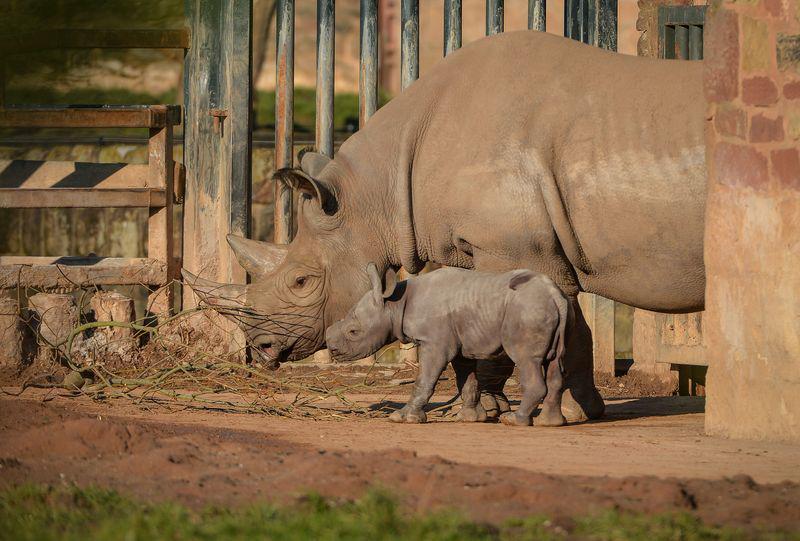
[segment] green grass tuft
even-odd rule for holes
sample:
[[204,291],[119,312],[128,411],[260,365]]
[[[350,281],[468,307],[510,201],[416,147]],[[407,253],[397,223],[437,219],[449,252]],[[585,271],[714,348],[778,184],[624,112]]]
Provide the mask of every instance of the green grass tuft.
[[287,541],[310,539],[321,540],[401,540],[448,541],[452,540],[551,541],[574,539],[613,541],[685,541],[770,539],[800,539],[798,534],[710,527],[688,514],[645,515],[625,514],[614,511],[575,519],[570,531],[554,525],[544,516],[508,520],[499,527],[473,522],[454,511],[442,511],[426,514],[410,514],[402,511],[395,497],[383,490],[373,490],[355,502],[336,503],[312,493],[289,507],[262,504],[239,508],[210,507],[198,512],[173,503],[144,503],[124,497],[111,490],[73,487],[52,488],[27,485],[0,492],[0,540],[132,541],[143,540],[236,540],[265,539]]

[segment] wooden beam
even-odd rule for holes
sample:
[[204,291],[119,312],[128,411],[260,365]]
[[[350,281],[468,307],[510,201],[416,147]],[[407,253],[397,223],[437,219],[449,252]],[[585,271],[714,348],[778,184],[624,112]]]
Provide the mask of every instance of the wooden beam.
[[0,256],[0,289],[27,287],[44,289],[53,288],[70,288],[89,287],[97,285],[162,285],[168,282],[166,263],[157,260],[142,258],[63,257],[4,256]]
[[0,127],[7,128],[100,128],[107,127],[144,128],[163,127],[167,125],[179,125],[181,121],[181,107],[176,105],[150,105],[146,106],[101,106],[61,108],[57,107],[49,107],[22,109],[0,109]]
[[[235,259],[225,240],[227,233],[248,237],[250,230],[251,168],[251,99],[252,81],[251,58],[252,0],[185,0],[185,11],[189,25],[192,29],[191,44],[186,56],[184,72],[184,101],[187,121],[184,133],[184,159],[187,187],[184,206],[184,268],[204,278],[227,283],[245,283],[246,274]],[[215,131],[212,110],[226,111],[225,118]],[[184,301],[188,307],[195,303],[194,295],[185,287]]]
[[14,54],[51,49],[121,48],[128,49],[187,49],[189,45],[189,30],[185,29],[132,29],[128,30],[122,29],[109,30],[95,29],[53,29],[45,31],[35,31],[7,35],[0,39],[0,51],[10,54]]
[[615,374],[615,358],[614,301],[605,298],[598,295],[581,293],[578,299],[586,321],[592,331],[593,345],[593,358],[594,370],[613,375]]
[[0,188],[93,188],[98,189],[121,188],[148,188],[148,165],[142,164],[110,163],[94,163],[54,161],[0,160]]
[[111,188],[107,189],[83,188],[50,188],[46,189],[8,188],[0,188],[0,208],[99,208],[103,207],[120,208],[158,208],[165,207],[167,203],[166,189],[139,188]]

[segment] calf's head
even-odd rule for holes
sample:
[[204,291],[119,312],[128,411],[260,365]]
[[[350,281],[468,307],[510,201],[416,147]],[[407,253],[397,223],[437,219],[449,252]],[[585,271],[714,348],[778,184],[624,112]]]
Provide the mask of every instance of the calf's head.
[[352,308],[343,319],[330,326],[325,333],[326,343],[334,359],[338,361],[351,361],[363,358],[373,354],[391,340],[393,327],[391,312],[385,301],[393,295],[397,283],[395,273],[390,269],[386,275],[386,283],[385,288],[376,266],[371,262],[367,269],[372,288]]
[[239,262],[250,275],[251,282],[248,286],[227,285],[203,281],[185,272],[186,281],[206,303],[237,322],[245,331],[254,354],[269,366],[276,367],[280,362],[303,359],[325,346],[324,332],[326,327],[341,317],[370,286],[364,270],[368,262],[375,261],[384,268],[388,265],[380,230],[376,230],[374,215],[382,202],[359,195],[348,199],[345,195],[352,186],[349,171],[343,166],[318,154],[309,153],[301,160],[302,170],[282,170],[275,173],[276,180],[294,188],[300,195],[297,233],[290,245],[277,245],[228,235],[228,242]]

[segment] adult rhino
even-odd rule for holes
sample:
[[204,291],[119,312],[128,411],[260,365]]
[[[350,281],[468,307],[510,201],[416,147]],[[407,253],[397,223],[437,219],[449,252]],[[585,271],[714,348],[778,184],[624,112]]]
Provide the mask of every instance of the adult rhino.
[[[373,261],[381,272],[401,266],[415,273],[427,262],[494,272],[526,267],[549,275],[571,299],[577,322],[567,349],[564,412],[569,420],[599,417],[604,405],[593,384],[591,334],[576,302],[578,292],[590,292],[647,310],[674,312],[702,310],[704,299],[703,239],[705,194],[703,127],[704,112],[700,63],[651,60],[612,53],[540,32],[513,32],[479,40],[452,54],[380,110],[340,148],[333,161],[311,152],[303,157],[300,170],[281,170],[275,177],[303,193],[297,235],[288,247],[231,237],[228,242],[253,280],[246,290],[246,304],[263,317],[248,325],[251,341],[273,362],[303,358],[324,347],[324,328],[341,318],[371,286],[364,269]],[[513,364],[487,375],[478,364],[478,378],[491,394],[500,392]],[[209,286],[194,288],[232,297],[244,295],[243,286]]]

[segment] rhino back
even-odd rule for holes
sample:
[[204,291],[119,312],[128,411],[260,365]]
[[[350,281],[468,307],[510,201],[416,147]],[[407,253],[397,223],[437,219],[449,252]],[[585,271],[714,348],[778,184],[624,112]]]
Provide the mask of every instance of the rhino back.
[[702,236],[705,195],[702,76],[700,63],[651,60],[615,54],[539,32],[512,32],[476,42],[451,55],[375,115],[352,150],[363,155],[365,141],[372,155],[389,146],[398,176],[408,175],[412,194],[411,211],[418,250],[424,259],[492,271],[524,267],[544,272],[569,292],[590,291],[639,307],[668,310],[693,309],[703,304]]

